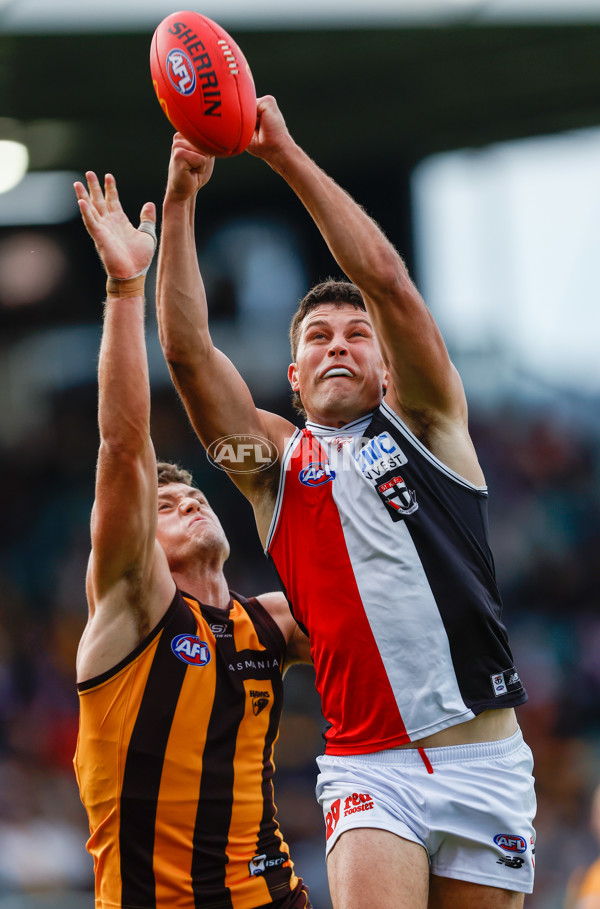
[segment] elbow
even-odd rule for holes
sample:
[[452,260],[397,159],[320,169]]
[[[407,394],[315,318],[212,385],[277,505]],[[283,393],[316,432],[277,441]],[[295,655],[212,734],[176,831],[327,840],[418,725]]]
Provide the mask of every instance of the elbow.
[[186,374],[193,372],[196,366],[196,359],[197,353],[191,346],[185,345],[163,345],[163,354],[171,375],[176,381],[177,386],[183,381]]
[[376,265],[372,270],[369,283],[372,289],[370,294],[375,300],[388,301],[392,298],[397,300],[403,298],[408,294],[412,295],[414,291],[414,286],[402,259],[393,249],[385,250]]
[[175,369],[182,364],[189,362],[191,358],[191,351],[188,344],[184,345],[180,343],[175,343],[161,334],[160,340],[163,353],[166,362],[170,369]]
[[116,477],[137,476],[141,466],[145,458],[146,448],[143,444],[137,445],[131,440],[113,437],[109,435],[101,437],[98,455],[98,464],[110,469],[111,473]]
[[187,368],[200,357],[204,357],[212,345],[209,336],[205,337],[203,333],[193,330],[182,332],[173,333],[161,325],[159,331],[159,338],[164,357],[170,369]]
[[176,339],[169,337],[167,333],[161,332],[160,341],[164,357],[171,372],[177,375],[196,368],[200,362],[206,362],[210,356],[213,346],[209,338],[203,338],[199,333],[191,334],[186,338],[180,337]]
[[100,453],[124,464],[128,462],[132,464],[138,461],[140,457],[146,450],[149,440],[149,431],[143,432],[116,430],[115,432],[105,431],[100,426]]

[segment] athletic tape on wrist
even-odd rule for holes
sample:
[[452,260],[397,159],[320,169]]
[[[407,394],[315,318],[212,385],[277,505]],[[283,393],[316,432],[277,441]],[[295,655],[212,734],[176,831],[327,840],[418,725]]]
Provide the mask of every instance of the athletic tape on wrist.
[[114,298],[123,299],[137,297],[144,297],[145,281],[145,276],[141,274],[127,279],[116,279],[108,276],[106,284],[107,299]]

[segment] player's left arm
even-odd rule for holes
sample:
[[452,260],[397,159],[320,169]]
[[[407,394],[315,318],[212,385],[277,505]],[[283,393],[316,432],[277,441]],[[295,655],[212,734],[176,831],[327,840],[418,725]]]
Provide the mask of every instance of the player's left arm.
[[466,403],[461,381],[450,359],[439,329],[410,276],[402,258],[377,224],[353,198],[315,164],[291,137],[273,97],[259,99],[257,129],[248,151],[266,161],[290,186],[309,212],[341,269],[362,291],[394,388],[387,390],[391,407],[394,389],[404,413],[426,412],[431,419],[466,421]]
[[312,663],[309,640],[299,627],[290,610],[288,602],[282,592],[270,592],[259,596],[258,600],[271,616],[280,629],[286,642],[286,653],[285,662],[286,668],[295,663]]

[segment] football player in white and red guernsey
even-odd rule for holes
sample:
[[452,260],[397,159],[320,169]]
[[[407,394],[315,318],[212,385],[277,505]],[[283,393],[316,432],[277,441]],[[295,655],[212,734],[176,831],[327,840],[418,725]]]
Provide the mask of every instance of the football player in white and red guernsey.
[[197,262],[194,229],[196,195],[211,176],[213,162],[175,135],[164,202],[158,281],[159,330],[167,362],[199,438],[207,448],[223,437],[264,437],[280,454],[269,469],[253,460],[253,446],[242,447],[245,462],[229,461],[231,478],[253,505],[262,545],[274,562],[298,623],[308,631],[327,729],[325,754],[320,757],[317,794],[324,811],[330,886],[335,909],[519,909],[533,885],[535,804],[531,751],[524,742],[513,710],[527,699],[508,645],[487,531],[487,488],[468,430],[466,395],[437,327],[399,255],[374,221],[295,144],[273,97],[258,100],[257,128],[248,150],[281,175],[308,210],[347,280],[323,282],[302,300],[291,327],[292,357],[288,380],[307,423],[302,431],[276,414],[259,411],[234,364],[211,343],[205,294]]

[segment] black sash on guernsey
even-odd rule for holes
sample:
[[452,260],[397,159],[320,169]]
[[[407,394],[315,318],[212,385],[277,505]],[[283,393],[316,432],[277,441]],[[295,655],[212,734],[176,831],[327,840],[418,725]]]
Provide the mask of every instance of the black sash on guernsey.
[[[386,508],[387,517],[395,522],[403,521],[412,539],[446,629],[454,668],[464,702],[477,714],[486,709],[521,705],[527,700],[527,694],[515,667],[502,617],[502,600],[497,586],[494,562],[488,539],[488,501],[486,492],[478,490],[440,463],[408,429],[384,402],[375,412],[365,434],[365,439],[373,439],[383,432],[389,433],[409,459],[400,468],[394,467],[371,480]],[[392,507],[386,501],[387,488],[396,481],[399,509]],[[489,679],[496,673],[501,676],[502,694],[494,695]]]

